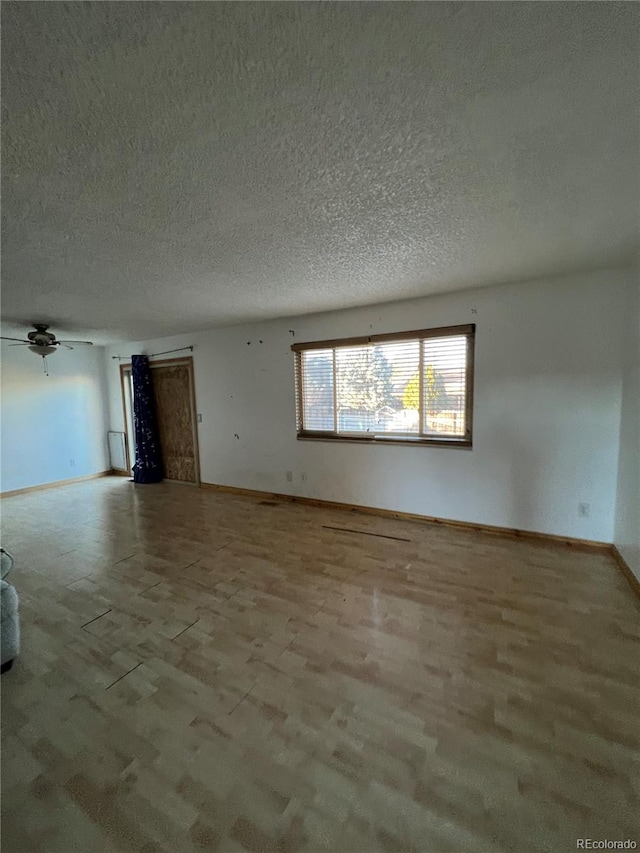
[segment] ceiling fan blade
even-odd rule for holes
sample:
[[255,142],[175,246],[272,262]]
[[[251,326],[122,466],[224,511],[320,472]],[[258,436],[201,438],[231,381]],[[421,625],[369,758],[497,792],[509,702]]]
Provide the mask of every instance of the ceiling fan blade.
[[62,346],[67,349],[72,350],[74,349],[74,347],[60,341],[55,342],[60,346]]
[[18,339],[11,337],[0,336],[0,339],[4,340],[17,341],[23,344],[27,344],[31,343],[30,341],[22,339]]
[[56,343],[64,345],[74,344],[75,345],[93,345],[93,342],[86,341],[68,340],[57,340]]
[[27,345],[27,342],[23,342],[21,343],[16,343],[8,344],[8,346],[13,347],[18,346],[22,346]]

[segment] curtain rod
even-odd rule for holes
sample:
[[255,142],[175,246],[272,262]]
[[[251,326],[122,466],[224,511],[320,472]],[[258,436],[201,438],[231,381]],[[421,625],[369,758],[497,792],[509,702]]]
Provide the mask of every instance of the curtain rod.
[[[149,355],[148,357],[151,358],[161,355],[184,351],[187,350],[193,351],[194,347],[193,345],[175,349],[161,352]],[[129,360],[132,356],[112,356],[111,359],[124,360]]]

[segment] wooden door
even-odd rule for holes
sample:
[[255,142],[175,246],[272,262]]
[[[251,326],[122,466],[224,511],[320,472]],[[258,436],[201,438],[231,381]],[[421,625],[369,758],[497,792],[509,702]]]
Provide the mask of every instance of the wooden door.
[[195,418],[191,363],[176,364],[152,364],[152,376],[157,412],[159,436],[166,478],[186,482],[199,483],[199,478],[195,426]]

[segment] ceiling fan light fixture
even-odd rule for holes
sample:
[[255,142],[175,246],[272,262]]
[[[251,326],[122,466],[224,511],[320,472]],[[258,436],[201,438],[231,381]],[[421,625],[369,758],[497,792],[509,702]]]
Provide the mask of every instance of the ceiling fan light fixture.
[[45,345],[37,345],[29,345],[28,348],[30,351],[35,353],[43,357],[43,358],[51,354],[55,353],[57,348],[55,346]]

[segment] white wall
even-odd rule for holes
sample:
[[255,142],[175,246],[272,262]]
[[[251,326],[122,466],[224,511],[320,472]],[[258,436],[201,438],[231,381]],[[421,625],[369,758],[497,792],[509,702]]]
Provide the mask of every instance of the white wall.
[[[610,542],[613,538],[621,409],[621,326],[631,274],[619,270],[519,285],[500,286],[384,305],[235,327],[113,347],[107,353],[111,429],[123,429],[118,363],[109,356],[158,351],[193,343],[198,411],[204,416],[199,431],[202,481],[388,508],[433,516]],[[367,446],[295,440],[292,342],[469,323],[477,323],[474,430],[473,450],[437,447]],[[591,504],[590,518],[578,517],[577,502]],[[295,471],[294,484],[286,482],[286,470]]]
[[626,315],[627,320],[624,350],[623,388],[616,518],[614,541],[625,560],[640,581],[640,290],[637,281],[629,293],[629,300]]
[[12,347],[2,343],[2,384],[1,435],[2,455],[1,488],[3,492],[100,472],[109,468],[106,435],[106,407],[104,356],[102,347],[88,347],[71,351],[61,349],[47,359],[49,376],[44,375],[42,361],[25,347]]

